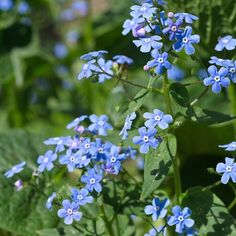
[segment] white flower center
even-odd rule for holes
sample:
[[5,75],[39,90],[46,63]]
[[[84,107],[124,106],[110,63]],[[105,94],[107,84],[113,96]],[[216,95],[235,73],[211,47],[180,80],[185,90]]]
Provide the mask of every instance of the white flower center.
[[145,7],[141,7],[140,10],[141,11],[143,12],[147,10],[147,8]]
[[93,178],[91,178],[90,181],[91,184],[94,184],[95,183],[95,179]]
[[178,219],[181,223],[184,219],[183,216],[179,216]]
[[232,167],[231,166],[227,166],[226,169],[227,172],[231,172],[232,171]]
[[68,210],[67,208],[67,212],[70,216],[73,212],[73,211],[70,207]]
[[73,156],[71,156],[70,159],[71,162],[74,162],[75,161],[75,157]]
[[88,142],[86,145],[85,143],[85,148],[88,149],[90,148],[90,144]]
[[144,136],[143,139],[144,142],[148,142],[149,140],[148,136]]
[[103,153],[103,148],[99,148],[98,151],[99,153]]
[[49,160],[46,156],[44,159],[44,163],[47,163]]
[[186,37],[184,37],[183,40],[184,43],[187,43],[188,42],[188,38]]
[[164,61],[164,59],[160,57],[156,60],[160,63],[163,63]]
[[220,81],[220,77],[219,76],[215,76],[214,79],[216,82]]
[[157,115],[156,114],[155,119],[156,121],[160,121],[161,119],[161,117]]
[[176,26],[172,26],[171,29],[174,33],[177,29],[177,27]]
[[111,156],[111,162],[115,162],[116,160],[117,159],[113,156],[112,158]]
[[230,71],[231,73],[235,73],[236,69],[235,68],[231,68]]
[[104,124],[104,122],[103,121],[99,121],[98,124],[99,126],[103,126]]
[[152,40],[150,38],[146,38],[143,40],[147,43],[148,43]]
[[77,198],[78,200],[82,200],[83,198],[83,196],[82,195],[78,195]]

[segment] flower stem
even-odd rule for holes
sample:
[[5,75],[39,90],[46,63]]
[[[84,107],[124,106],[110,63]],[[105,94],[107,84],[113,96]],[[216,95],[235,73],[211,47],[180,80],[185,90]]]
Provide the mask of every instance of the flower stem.
[[102,204],[100,207],[102,213],[102,217],[104,221],[108,232],[110,236],[114,236],[113,229],[112,231],[112,226],[110,222],[108,220],[105,213],[104,205]]
[[203,191],[208,190],[209,190],[220,185],[221,183],[221,181],[218,181],[208,186],[203,188]]
[[190,105],[193,106],[206,94],[209,88],[208,86],[197,98],[192,101]]

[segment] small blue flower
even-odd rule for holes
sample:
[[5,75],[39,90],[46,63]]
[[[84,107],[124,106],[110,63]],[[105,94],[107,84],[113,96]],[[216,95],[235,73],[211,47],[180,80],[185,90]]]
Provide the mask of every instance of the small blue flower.
[[170,40],[174,40],[176,36],[177,35],[183,32],[182,31],[180,28],[180,27],[183,22],[181,19],[179,19],[175,22],[173,22],[169,17],[166,21],[167,27],[162,30],[163,34],[169,34],[169,38]]
[[163,43],[161,42],[157,42],[160,41],[162,38],[159,36],[156,35],[154,36],[149,37],[141,38],[138,40],[133,40],[133,42],[137,47],[141,47],[140,50],[142,52],[147,53],[145,52],[150,52],[152,48],[155,49],[160,49],[163,45]]
[[54,53],[57,58],[61,59],[65,58],[68,54],[68,50],[65,44],[61,43],[57,43],[54,47]]
[[50,195],[46,202],[46,208],[50,210],[52,210],[52,204],[54,199],[55,199],[57,195],[54,191],[51,195],[51,197]]
[[14,184],[16,191],[19,191],[23,188],[24,184],[22,180],[21,179],[19,179],[16,181],[15,182]]
[[166,129],[170,126],[168,125],[173,122],[173,117],[171,115],[165,114],[161,111],[157,109],[154,109],[152,113],[147,112],[143,114],[144,118],[149,119],[145,122],[145,126],[148,128],[153,128],[157,126],[161,129]]
[[228,69],[228,75],[232,82],[235,83],[236,83],[236,61],[233,61],[227,60],[228,64],[227,62],[226,68]]
[[113,60],[117,63],[122,65],[125,64],[129,64],[127,65],[133,64],[133,60],[130,58],[126,56],[122,55],[117,55],[113,57]]
[[176,225],[175,232],[180,233],[180,234],[183,233],[185,228],[191,228],[194,224],[194,220],[189,218],[189,217],[191,214],[191,210],[187,207],[184,208],[182,212],[180,206],[176,205],[178,206],[174,206],[172,209],[173,216],[169,217],[167,224],[171,226]]
[[233,63],[229,60],[226,60],[219,58],[215,56],[212,56],[210,61],[209,62],[210,64],[214,64],[220,66],[224,67],[222,66],[225,66],[226,67],[231,65]]
[[75,19],[75,11],[74,13],[73,9],[65,9],[61,12],[60,17],[63,21],[71,21]]
[[223,148],[227,151],[236,151],[236,141],[234,141],[228,144],[223,145],[219,145],[220,148]]
[[88,61],[90,61],[94,59],[98,59],[104,56],[104,54],[107,54],[108,52],[104,50],[98,50],[100,51],[95,51],[85,54],[80,57],[80,59]]
[[61,152],[65,150],[65,147],[67,140],[69,137],[52,137],[54,138],[50,138],[44,141],[44,144],[49,145],[56,145],[55,153],[56,152]]
[[106,115],[102,115],[99,117],[94,114],[92,115],[90,115],[89,118],[92,123],[88,128],[91,132],[98,133],[98,135],[105,136],[107,136],[107,130],[111,130],[113,129],[111,125],[106,121],[108,121],[108,117]]
[[28,3],[23,1],[24,2],[20,2],[20,4],[18,6],[18,12],[21,14],[26,14],[30,11],[30,7]]
[[165,236],[166,234],[167,228],[164,226],[160,226],[157,228],[153,228],[147,233],[143,235],[146,236],[155,236],[159,235],[157,236],[161,235]]
[[153,128],[148,128],[150,129],[146,130],[146,127],[142,127],[138,129],[140,136],[137,136],[133,137],[133,143],[137,145],[140,145],[140,152],[145,154],[146,153],[150,150],[149,149],[150,146],[155,149],[158,147],[159,142],[155,137],[157,130]]
[[175,81],[179,81],[183,80],[185,76],[185,72],[183,70],[176,66],[172,65],[170,69],[167,70],[167,75],[169,79],[171,79]]
[[124,140],[128,138],[128,134],[127,130],[130,130],[133,122],[136,117],[136,113],[134,112],[132,113],[126,117],[124,125],[120,133],[119,132],[120,137],[122,134],[122,139]]
[[152,202],[152,205],[147,205],[144,210],[146,215],[152,215],[153,222],[154,221],[156,221],[160,216],[160,218],[164,218],[165,217],[167,213],[167,209],[164,209],[169,205],[169,201],[168,199],[164,199],[162,202],[159,198],[154,198]]
[[89,169],[86,173],[86,174],[81,177],[81,182],[85,183],[86,185],[86,189],[90,192],[92,192],[94,190],[99,193],[100,192],[102,191],[102,187],[100,183],[102,179],[102,176],[100,174],[99,175],[95,169]]
[[190,24],[194,23],[192,22],[199,19],[197,16],[187,13],[177,13],[173,15],[175,16],[174,17],[183,21],[183,19],[186,23]]
[[85,16],[86,16],[88,12],[88,2],[86,1],[74,1],[71,5],[71,7],[73,10],[78,12],[80,14],[78,15]]
[[60,218],[64,218],[64,223],[68,225],[72,224],[74,219],[76,221],[80,221],[80,220],[82,216],[82,213],[78,211],[79,205],[74,202],[71,203],[70,201],[66,199],[67,200],[63,200],[62,204],[63,208],[58,210],[58,212],[57,213]]
[[80,35],[79,34],[76,30],[71,30],[67,32],[66,36],[66,40],[70,43],[76,43],[79,38]]
[[110,151],[112,146],[113,145],[109,142],[107,142],[103,143],[102,140],[103,139],[97,138],[95,142],[95,144],[91,151],[92,157],[94,159],[99,160],[97,161],[104,160],[106,159],[106,154],[111,152]]
[[24,168],[24,167],[26,164],[26,162],[22,162],[14,166],[4,174],[7,178],[9,178],[15,175],[16,174],[20,173]]
[[13,3],[12,0],[1,0],[0,3],[0,10],[4,11],[8,11],[9,10],[13,7]]
[[233,158],[230,158],[226,157],[225,159],[225,163],[221,163],[223,162],[217,164],[216,169],[217,173],[223,173],[222,178],[221,176],[221,181],[223,184],[227,184],[230,179],[230,177],[235,184],[236,182],[236,163],[235,163]]
[[232,38],[232,36],[228,35],[222,38],[219,38],[218,43],[215,48],[216,51],[222,51],[225,47],[228,50],[234,50],[236,46],[236,39]]
[[61,155],[59,159],[59,163],[63,165],[67,165],[67,168],[69,172],[73,172],[76,167],[76,165],[80,163],[80,155],[77,153],[72,153],[74,152],[70,149],[68,149],[65,155]]
[[212,85],[212,90],[214,93],[218,93],[221,91],[221,87],[227,87],[230,85],[230,81],[229,78],[226,77],[228,73],[228,71],[227,69],[223,67],[218,71],[217,70],[216,66],[213,65],[208,68],[208,71],[210,75],[210,77],[205,78],[203,81],[204,85],[207,86]]
[[95,62],[95,60],[92,60],[88,62],[82,66],[82,69],[77,78],[78,78],[78,80],[84,79],[85,78],[89,78],[93,76],[94,74],[94,72],[98,72],[99,70],[99,68],[94,64]]
[[136,5],[132,6],[131,9],[130,15],[134,17],[135,18],[137,18],[142,17],[147,19],[151,18],[156,11],[156,8],[151,4],[145,3],[141,5],[142,6]]
[[171,67],[171,63],[167,60],[168,58],[168,53],[165,52],[161,54],[159,52],[157,49],[154,49],[151,53],[151,54],[154,59],[154,60],[149,61],[147,64],[149,68],[151,68],[155,67],[155,73],[158,74],[162,74],[164,71],[164,69],[170,69]]
[[72,193],[71,197],[73,201],[79,205],[84,205],[88,203],[92,203],[93,201],[93,197],[88,195],[90,194],[89,193],[87,189],[83,188],[79,190],[75,188],[73,188],[72,190],[71,188],[71,193]]
[[43,172],[46,168],[49,172],[54,166],[53,161],[55,161],[57,158],[57,154],[56,154],[52,151],[50,150],[46,152],[45,155],[43,155],[39,156],[37,162],[39,165],[38,170],[39,172]]
[[75,127],[79,125],[80,123],[81,122],[85,120],[85,119],[89,117],[87,115],[83,115],[79,117],[78,117],[71,122],[65,127],[68,129],[70,129]]
[[106,61],[102,58],[100,58],[99,60],[98,58],[98,62],[97,60],[99,70],[97,71],[98,73],[98,81],[99,83],[103,83],[104,81],[112,78],[113,74],[112,68],[113,64],[114,63],[110,60]]
[[88,154],[93,154],[95,149],[95,143],[90,140],[90,138],[86,138],[84,139],[83,139],[79,147],[80,151],[83,155]]
[[127,35],[130,31],[134,31],[139,25],[140,27],[140,24],[144,22],[144,19],[137,18],[139,19],[133,18],[135,19],[128,19],[124,22],[123,27],[122,35]]
[[200,38],[199,35],[191,35],[192,33],[192,28],[189,26],[188,25],[183,33],[184,34],[180,34],[176,36],[177,40],[177,42],[173,45],[173,49],[178,52],[179,52],[184,48],[187,55],[191,55],[194,54],[195,50],[195,49],[192,44],[196,44],[200,42]]

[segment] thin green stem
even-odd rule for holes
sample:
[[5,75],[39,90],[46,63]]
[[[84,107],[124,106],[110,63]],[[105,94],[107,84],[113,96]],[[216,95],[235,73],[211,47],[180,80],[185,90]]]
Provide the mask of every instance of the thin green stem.
[[193,106],[198,102],[199,102],[199,101],[207,92],[209,88],[208,86],[206,89],[205,87],[205,89],[197,98],[192,101],[190,105]]
[[100,208],[102,213],[102,217],[104,221],[108,232],[110,236],[114,236],[114,234],[112,228],[111,221],[110,223],[106,216],[105,211],[103,204],[100,206]]
[[220,185],[221,183],[221,181],[218,181],[208,186],[203,188],[203,191],[209,190]]
[[236,198],[229,204],[228,209],[230,210],[235,206],[236,202]]

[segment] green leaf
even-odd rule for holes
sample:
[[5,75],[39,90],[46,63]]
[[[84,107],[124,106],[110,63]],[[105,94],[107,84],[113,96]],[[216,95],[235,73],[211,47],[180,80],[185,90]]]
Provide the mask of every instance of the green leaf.
[[142,189],[141,198],[142,199],[146,198],[156,190],[160,185],[164,179],[168,174],[170,168],[172,164],[172,160],[173,158],[176,154],[177,148],[177,144],[175,136],[171,135],[168,135],[161,143],[159,147],[155,150],[151,149],[145,158],[144,175],[144,181]]
[[[17,175],[10,179],[6,179],[3,173],[13,165],[18,164],[20,161],[27,160],[27,168],[35,166],[34,162],[39,153],[36,146],[40,146],[39,139],[34,135],[21,131],[12,131],[4,134],[0,134],[0,176],[0,187],[1,191],[0,198],[0,228],[18,235],[31,236],[35,236],[35,232],[43,228],[54,228],[57,224],[59,220],[55,212],[49,212],[45,207],[46,196],[44,196],[36,190],[29,186],[25,186],[22,190],[17,192],[14,188],[14,182],[18,179]],[[24,174],[28,171],[24,171],[20,174],[23,179],[28,177]]]
[[115,218],[113,223],[112,226],[114,234],[114,236],[129,236],[134,235],[135,230],[134,226],[130,226],[130,217],[126,215],[124,215],[118,214]]
[[210,191],[204,190],[200,187],[195,187],[188,190],[181,204],[188,207],[192,210],[192,217],[195,221],[195,226],[199,231],[199,235],[204,236],[220,236],[224,235],[231,236],[235,235],[236,230],[236,226],[233,218],[224,204],[217,196]]

